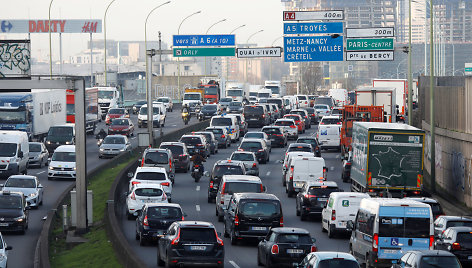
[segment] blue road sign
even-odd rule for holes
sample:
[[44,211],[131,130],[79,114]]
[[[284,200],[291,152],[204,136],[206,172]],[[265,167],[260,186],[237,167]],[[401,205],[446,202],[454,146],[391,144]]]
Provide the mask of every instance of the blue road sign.
[[225,34],[227,35],[173,35],[173,46],[235,46],[235,35]]
[[325,33],[326,34],[343,33],[343,22],[322,22],[320,23],[284,23],[284,34],[321,34]]
[[330,36],[305,36],[301,37],[294,36],[284,37],[284,62],[298,62],[321,61],[343,61],[343,37],[341,36],[334,38]]

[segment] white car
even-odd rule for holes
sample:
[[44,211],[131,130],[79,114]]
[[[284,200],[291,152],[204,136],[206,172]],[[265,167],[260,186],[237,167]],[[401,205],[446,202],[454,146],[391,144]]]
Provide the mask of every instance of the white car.
[[0,268],[6,268],[7,266],[8,255],[8,251],[12,250],[12,247],[7,245],[1,233],[0,234]]
[[[138,184],[145,183],[159,184],[163,187],[168,199],[171,203],[172,191],[172,183],[167,174],[165,168],[159,167],[138,167],[132,177],[129,183],[129,192],[132,192],[133,186]],[[131,178],[131,174],[130,175]]]
[[0,185],[3,187],[1,191],[19,192],[23,193],[29,206],[38,208],[42,204],[43,200],[43,187],[36,176],[24,175],[13,175],[8,178],[4,184]]
[[163,188],[160,184],[150,183],[142,183],[138,184],[135,184],[132,189],[129,193],[126,200],[127,208],[127,215],[128,219],[133,219],[133,216],[137,216],[138,212],[142,209],[143,205],[147,203],[168,203],[168,198]]
[[76,160],[75,145],[62,145],[57,147],[52,156],[51,161],[48,168],[48,180],[59,178],[66,179],[76,179]]
[[317,104],[313,106],[315,107],[314,108],[316,113],[320,119],[324,117],[325,116],[329,116],[331,114],[331,110],[329,106],[330,105],[322,104]]
[[161,97],[156,100],[157,103],[163,103],[163,104],[168,112],[172,112],[173,110],[173,103],[171,98],[169,97]]
[[287,138],[294,139],[294,140],[298,139],[298,128],[295,121],[292,119],[279,119],[273,124],[276,126],[282,127],[287,135]]

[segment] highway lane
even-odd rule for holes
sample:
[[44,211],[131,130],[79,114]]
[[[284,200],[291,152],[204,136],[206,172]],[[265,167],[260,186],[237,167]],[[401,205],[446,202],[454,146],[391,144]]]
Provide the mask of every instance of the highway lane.
[[[13,247],[8,256],[8,263],[9,267],[33,267],[34,251],[44,222],[43,217],[45,217],[63,191],[74,182],[70,180],[59,180],[49,181],[47,178],[47,167],[40,168],[32,168],[28,169],[28,174],[37,176],[44,188],[44,192],[43,205],[36,209],[29,210],[29,228],[24,236],[14,233],[3,232],[2,233],[8,245]],[[86,139],[87,161],[87,170],[89,171],[103,164],[108,160],[98,158],[98,148],[95,137],[90,135]],[[167,114],[166,123],[163,129],[164,133],[172,131],[184,127],[180,113],[177,109],[173,112]],[[137,115],[131,115],[132,120],[136,125],[135,133],[148,131],[145,127],[141,129],[137,128]],[[133,147],[137,147],[137,136],[135,135],[131,139]],[[103,121],[97,126],[97,133],[100,128],[107,128]],[[199,122],[193,117],[190,123],[194,123]],[[0,183],[5,182],[2,179]]]
[[[269,193],[275,194],[282,202],[284,217],[284,225],[288,227],[299,227],[307,229],[316,240],[319,251],[337,251],[348,252],[348,236],[329,239],[326,233],[321,233],[320,219],[311,218],[303,223],[295,213],[295,198],[287,198],[281,179],[282,165],[276,160],[281,160],[286,148],[273,148],[270,157],[270,163],[260,166],[260,176]],[[224,228],[223,223],[217,221],[215,214],[215,203],[207,204],[208,178],[204,178],[196,184],[189,174],[177,173],[173,190],[173,202],[180,204],[187,215],[186,220],[200,220],[213,222],[222,235]],[[229,238],[224,238],[225,248],[225,267],[257,267],[257,241],[241,243],[235,246],[231,245]],[[128,221],[125,216],[125,206],[123,206],[120,216],[125,236],[137,255],[150,267],[156,267],[156,246],[141,247],[135,237],[135,221]],[[345,191],[349,191],[349,183],[342,183],[341,176],[342,163],[339,152],[331,151],[323,151],[321,156],[325,159],[328,170],[328,179],[336,182]],[[218,154],[210,156],[205,165],[205,170],[210,170],[217,160],[228,158],[233,151],[237,149],[237,144],[233,144],[229,149],[220,149]],[[316,132],[315,126],[300,136],[309,136]]]

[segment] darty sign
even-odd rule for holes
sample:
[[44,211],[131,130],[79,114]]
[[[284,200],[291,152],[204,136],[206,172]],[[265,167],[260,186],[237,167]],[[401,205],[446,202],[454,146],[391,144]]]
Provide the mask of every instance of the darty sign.
[[102,33],[102,20],[51,20],[49,24],[49,20],[4,20],[0,22],[0,33],[49,33],[49,26],[52,33]]

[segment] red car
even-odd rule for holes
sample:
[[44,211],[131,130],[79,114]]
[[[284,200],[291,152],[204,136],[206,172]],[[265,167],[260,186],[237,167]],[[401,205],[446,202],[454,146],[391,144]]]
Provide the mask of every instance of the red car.
[[112,119],[119,118],[129,118],[129,116],[128,111],[124,108],[110,108],[106,117],[106,124],[108,125],[111,123]]
[[119,135],[119,134],[128,136],[129,138],[134,132],[134,126],[130,119],[126,118],[118,118],[112,120],[111,124],[108,129],[108,135]]
[[295,122],[298,128],[298,132],[300,133],[304,133],[305,131],[305,124],[304,120],[300,115],[296,114],[288,114],[283,116],[285,117],[283,118],[292,119],[295,121]]

